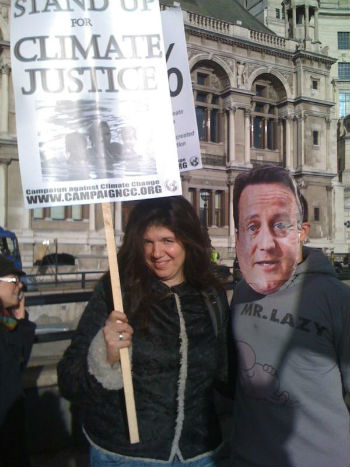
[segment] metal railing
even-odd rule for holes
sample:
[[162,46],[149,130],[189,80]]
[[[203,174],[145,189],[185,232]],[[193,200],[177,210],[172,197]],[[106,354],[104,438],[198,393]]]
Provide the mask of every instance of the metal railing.
[[101,278],[105,271],[74,271],[68,272],[59,273],[51,272],[31,274],[27,274],[24,279],[28,291],[33,291],[44,290],[50,287],[78,288],[85,289],[92,286]]
[[[76,303],[87,302],[90,298],[92,294],[92,290],[87,291],[66,292],[41,294],[26,296],[26,307],[68,303]],[[67,323],[52,323],[44,325],[38,325],[36,329],[35,338],[35,343],[43,343],[52,342],[71,339],[76,331],[70,328]]]

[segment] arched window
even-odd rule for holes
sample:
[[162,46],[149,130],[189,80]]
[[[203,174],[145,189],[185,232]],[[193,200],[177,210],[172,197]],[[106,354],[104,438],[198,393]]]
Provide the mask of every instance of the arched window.
[[252,103],[252,120],[253,131],[252,148],[275,150],[278,144],[277,137],[277,121],[278,115],[276,103],[276,94],[271,86],[267,82],[261,81],[256,81],[254,84],[255,96]]
[[195,107],[198,127],[199,139],[207,142],[218,143],[222,141],[222,111],[223,105],[221,95],[223,88],[222,80],[216,70],[206,62],[197,68],[192,72],[192,76],[194,95]]
[[264,154],[264,159],[277,162],[276,157],[278,155],[271,152],[277,153],[280,151],[281,141],[280,135],[281,131],[278,106],[286,97],[285,89],[280,81],[274,77],[266,74],[258,77],[254,83],[252,88],[255,94],[252,98],[251,107],[251,154],[253,159],[258,158],[258,155]]

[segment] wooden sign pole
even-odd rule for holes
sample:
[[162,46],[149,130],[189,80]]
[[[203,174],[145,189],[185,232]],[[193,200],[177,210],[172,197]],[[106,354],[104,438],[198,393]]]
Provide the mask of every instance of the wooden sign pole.
[[[116,246],[113,225],[111,209],[110,203],[102,203],[102,208],[105,230],[107,246],[107,250],[111,282],[114,308],[116,310],[124,312],[123,307],[117,258]],[[130,361],[129,352],[127,348],[120,349],[120,356],[126,406],[130,440],[131,444],[138,443],[139,439],[138,427],[136,413]]]

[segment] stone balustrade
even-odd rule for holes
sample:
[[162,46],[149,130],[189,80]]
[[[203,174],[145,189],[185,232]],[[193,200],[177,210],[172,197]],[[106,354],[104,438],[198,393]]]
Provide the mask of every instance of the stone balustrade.
[[286,47],[286,39],[282,37],[280,37],[276,35],[260,32],[258,31],[250,30],[250,39],[255,42],[261,43],[269,46],[274,47],[281,49],[285,49]]
[[[285,50],[295,50],[295,41],[289,41],[282,37],[272,34],[247,29],[240,24],[236,24],[210,17],[201,15],[190,11],[183,10],[184,20],[185,24],[197,27],[202,29],[209,30],[232,37],[239,37],[262,45]],[[161,9],[164,10],[168,7],[161,4]]]
[[198,27],[206,29],[210,29],[217,32],[228,35],[232,34],[232,23],[231,23],[211,17],[203,16],[199,14],[191,12],[187,12],[187,21],[192,25],[198,26]]

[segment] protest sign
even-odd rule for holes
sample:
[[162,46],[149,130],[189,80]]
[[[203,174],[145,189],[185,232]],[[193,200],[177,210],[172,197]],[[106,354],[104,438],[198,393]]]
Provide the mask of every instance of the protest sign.
[[164,43],[165,47],[170,91],[176,137],[179,165],[180,172],[202,168],[201,156],[197,125],[188,59],[185,34],[182,13],[180,8],[171,8],[161,12]]
[[11,49],[21,176],[26,206],[30,208],[50,206],[99,203],[157,197],[181,194],[181,186],[173,123],[158,0],[128,0],[46,1],[26,2],[18,0],[13,2],[11,13]]
[[[181,194],[181,187],[168,83],[158,0],[86,0],[56,1],[38,0],[30,2],[14,0],[11,11],[11,53],[16,110],[18,145],[21,174],[25,203],[28,208],[65,205],[102,203],[113,294],[114,308],[122,311],[122,304],[112,218],[108,201],[121,201]],[[131,443],[139,441],[128,350],[120,351],[130,438]]]

